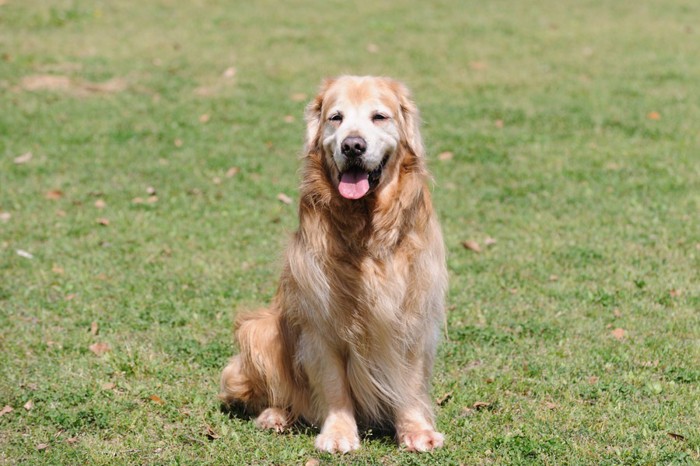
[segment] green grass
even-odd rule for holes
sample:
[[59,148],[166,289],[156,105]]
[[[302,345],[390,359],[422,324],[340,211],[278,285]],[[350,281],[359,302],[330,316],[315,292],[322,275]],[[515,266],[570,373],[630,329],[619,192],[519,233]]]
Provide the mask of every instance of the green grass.
[[[345,464],[671,464],[700,463],[700,53],[700,4],[692,0],[484,2],[296,2],[9,0],[0,2],[0,213],[0,405],[15,408],[0,418],[0,464],[222,463],[233,464],[302,464],[312,458]],[[391,438],[368,434],[359,452],[339,458],[314,452],[312,428],[280,435],[257,431],[248,420],[222,415],[216,399],[218,374],[234,350],[230,328],[236,309],[266,304],[275,290],[280,254],[296,222],[295,207],[276,200],[281,191],[296,200],[304,105],[294,94],[312,96],[322,77],[344,73],[389,75],[408,82],[422,111],[436,204],[444,227],[450,273],[448,335],[441,345],[434,380],[435,399],[452,394],[437,410],[437,423],[448,439],[445,448],[429,456],[398,451]],[[28,76],[68,76],[68,88],[32,91]],[[461,247],[464,240],[483,242],[488,236],[498,241],[478,254]],[[133,203],[151,187],[156,188],[157,202]],[[90,86],[111,80],[122,86],[95,92]],[[98,357],[88,347],[106,342],[112,350]],[[31,161],[16,165],[14,158],[31,151]],[[453,160],[438,160],[442,151],[453,151]],[[626,332],[620,341],[611,333],[619,327]]]

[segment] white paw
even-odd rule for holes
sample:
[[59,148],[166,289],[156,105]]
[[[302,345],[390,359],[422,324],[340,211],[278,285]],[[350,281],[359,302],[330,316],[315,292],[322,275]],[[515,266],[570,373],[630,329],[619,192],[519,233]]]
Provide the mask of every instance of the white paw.
[[265,429],[271,429],[279,433],[284,431],[288,425],[289,421],[288,413],[284,410],[277,408],[267,408],[255,419],[255,424],[258,428]]
[[360,441],[358,436],[355,432],[351,434],[338,432],[332,432],[328,433],[322,433],[315,438],[315,446],[318,450],[330,453],[347,453],[356,450],[360,447]]
[[400,443],[409,451],[413,451],[422,452],[431,451],[436,448],[442,447],[444,442],[444,435],[432,430],[419,430],[421,431],[405,432],[400,437]]

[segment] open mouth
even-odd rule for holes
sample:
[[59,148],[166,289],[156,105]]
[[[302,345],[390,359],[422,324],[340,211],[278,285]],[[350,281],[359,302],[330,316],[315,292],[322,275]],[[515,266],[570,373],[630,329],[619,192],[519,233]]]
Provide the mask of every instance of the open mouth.
[[346,199],[355,200],[364,197],[370,190],[375,188],[378,184],[381,176],[382,171],[389,157],[385,156],[381,163],[374,170],[368,171],[364,167],[360,161],[353,162],[346,170],[339,175],[339,183],[338,188],[341,195]]

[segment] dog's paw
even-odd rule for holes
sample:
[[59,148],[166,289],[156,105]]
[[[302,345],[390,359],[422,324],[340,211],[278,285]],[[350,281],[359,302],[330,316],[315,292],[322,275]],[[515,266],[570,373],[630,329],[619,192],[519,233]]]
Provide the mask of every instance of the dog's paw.
[[421,430],[417,431],[405,432],[400,437],[400,444],[405,447],[407,451],[413,451],[422,452],[431,451],[436,448],[442,447],[444,442],[444,435],[433,430]]
[[265,429],[270,429],[279,433],[284,431],[287,427],[289,423],[289,415],[285,410],[278,408],[271,407],[264,410],[255,420],[255,424],[258,428]]
[[315,446],[318,450],[330,453],[347,453],[356,450],[360,447],[360,440],[357,433],[345,433],[334,431],[326,433],[322,433],[317,436],[315,440]]

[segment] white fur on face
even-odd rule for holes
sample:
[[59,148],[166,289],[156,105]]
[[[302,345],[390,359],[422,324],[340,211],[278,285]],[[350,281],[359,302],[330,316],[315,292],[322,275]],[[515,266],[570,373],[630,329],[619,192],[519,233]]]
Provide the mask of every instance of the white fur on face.
[[[346,170],[348,163],[346,156],[342,152],[342,142],[348,137],[355,136],[363,138],[366,142],[367,148],[365,153],[361,158],[363,167],[369,172],[377,168],[382,162],[385,157],[393,155],[399,145],[400,137],[396,113],[379,99],[379,95],[372,95],[359,102],[352,102],[348,96],[341,93],[324,114],[326,119],[323,124],[322,144],[326,154],[330,154],[340,174]],[[337,120],[338,116],[342,119]]]

